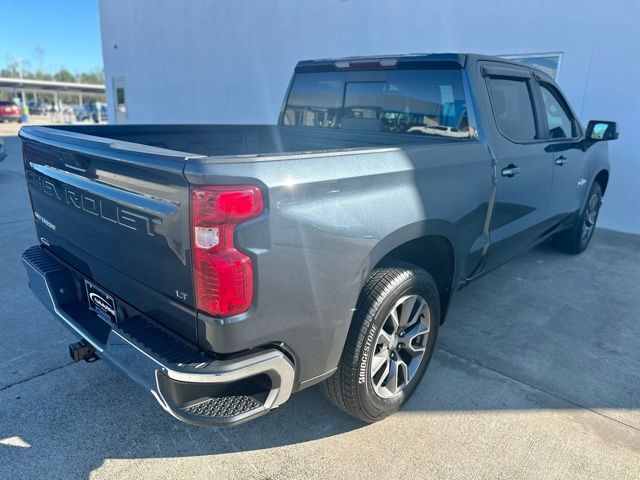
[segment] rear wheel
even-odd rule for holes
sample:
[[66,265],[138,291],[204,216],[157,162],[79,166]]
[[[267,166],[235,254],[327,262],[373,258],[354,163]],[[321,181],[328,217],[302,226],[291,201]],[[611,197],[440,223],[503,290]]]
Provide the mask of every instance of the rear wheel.
[[362,290],[339,365],[335,374],[321,385],[322,392],[330,402],[350,415],[367,422],[379,421],[397,410],[406,402],[417,386],[426,370],[433,352],[438,331],[440,310],[438,289],[432,277],[424,269],[408,264],[398,264],[393,266],[375,269]]
[[602,190],[599,182],[594,182],[589,193],[586,203],[576,224],[570,229],[557,234],[553,238],[553,244],[560,250],[567,253],[576,254],[583,252],[588,247],[594,232],[602,200]]

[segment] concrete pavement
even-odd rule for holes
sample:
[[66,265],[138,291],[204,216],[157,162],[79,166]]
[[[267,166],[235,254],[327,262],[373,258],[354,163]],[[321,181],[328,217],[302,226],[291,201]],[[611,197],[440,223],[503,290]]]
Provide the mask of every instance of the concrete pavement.
[[203,429],[180,424],[162,411],[151,397],[101,362],[71,364],[65,346],[74,339],[30,294],[18,255],[36,241],[15,136],[4,138],[10,155],[0,168],[0,478],[248,478],[252,479],[309,478],[506,478],[585,478],[640,479],[640,238],[598,229],[590,248],[583,256],[566,256],[544,245],[490,274],[459,293],[447,323],[442,327],[438,350],[424,380],[402,412],[375,425],[364,425],[331,408],[314,388],[296,394],[288,403],[265,417],[230,430]]

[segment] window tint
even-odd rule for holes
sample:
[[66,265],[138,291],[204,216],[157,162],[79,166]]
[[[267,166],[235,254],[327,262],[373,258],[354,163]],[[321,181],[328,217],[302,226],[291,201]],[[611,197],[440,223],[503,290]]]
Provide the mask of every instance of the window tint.
[[301,73],[296,75],[285,110],[283,121],[285,125],[336,127],[349,129],[420,135],[432,135],[459,138],[470,138],[469,127],[461,70],[425,70],[391,70],[387,72],[349,72]]
[[383,110],[382,127],[384,131],[414,134],[425,134],[461,138],[469,138],[469,128],[466,103],[460,70],[401,70],[390,72],[383,101]]
[[533,107],[527,83],[525,80],[500,78],[492,78],[489,82],[491,92],[492,102],[494,112],[498,126],[502,134],[515,141],[530,141],[536,139],[536,131]]
[[542,83],[540,86],[548,125],[550,138],[572,138],[576,136],[576,132],[574,123],[570,114],[563,102],[559,101],[558,93]]
[[296,75],[293,82],[284,115],[284,125],[291,125],[339,128],[342,106],[345,74],[341,72],[323,72],[321,73],[308,73]]
[[381,127],[382,100],[385,89],[385,82],[346,82],[343,117],[341,126],[344,128],[362,130],[380,131]]

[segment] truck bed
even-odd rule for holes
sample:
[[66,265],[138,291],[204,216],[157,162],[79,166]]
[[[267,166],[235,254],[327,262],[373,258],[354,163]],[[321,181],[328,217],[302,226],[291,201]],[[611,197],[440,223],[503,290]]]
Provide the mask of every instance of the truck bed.
[[309,127],[292,127],[276,125],[120,125],[96,126],[70,125],[46,127],[59,131],[70,132],[165,149],[210,157],[251,156],[265,156],[317,151],[333,151],[347,149],[378,148],[400,145],[423,144],[435,144],[445,142],[460,142],[453,138],[389,134]]

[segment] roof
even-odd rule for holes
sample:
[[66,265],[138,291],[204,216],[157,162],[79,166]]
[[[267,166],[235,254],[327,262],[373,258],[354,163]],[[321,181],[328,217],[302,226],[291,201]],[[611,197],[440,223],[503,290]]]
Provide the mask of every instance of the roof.
[[104,93],[105,89],[104,84],[93,84],[55,81],[27,79],[0,77],[0,88],[23,88],[31,90],[46,91],[65,91],[71,93]]
[[368,67],[375,68],[400,68],[410,66],[416,66],[427,63],[431,66],[437,65],[462,68],[469,62],[484,60],[493,61],[531,69],[532,67],[501,57],[469,53],[413,53],[409,54],[360,56],[299,61],[296,67],[296,72],[328,70],[338,70],[352,68],[364,68]]

